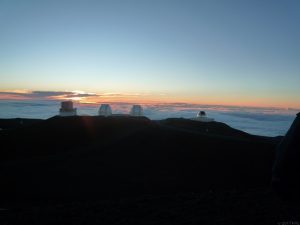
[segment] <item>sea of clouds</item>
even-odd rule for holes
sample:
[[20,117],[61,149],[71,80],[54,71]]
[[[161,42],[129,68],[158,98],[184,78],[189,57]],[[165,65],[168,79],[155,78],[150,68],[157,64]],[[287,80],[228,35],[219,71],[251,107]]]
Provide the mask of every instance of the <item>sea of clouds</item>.
[[[145,117],[146,116],[151,119],[156,120],[167,118],[193,118],[201,110],[205,111],[209,117],[213,118],[217,121],[225,123],[234,128],[253,134],[267,136],[272,136],[285,135],[285,134],[295,118],[296,114],[299,110],[293,109],[266,108],[219,106],[192,104],[178,103],[171,103],[169,104],[147,104],[143,105]],[[46,119],[57,115],[60,105],[60,101],[48,100],[0,100],[0,118],[35,118]],[[99,106],[95,104],[74,104],[77,109],[78,115],[97,115]],[[128,113],[131,107],[131,103],[110,103],[113,111],[113,113]]]

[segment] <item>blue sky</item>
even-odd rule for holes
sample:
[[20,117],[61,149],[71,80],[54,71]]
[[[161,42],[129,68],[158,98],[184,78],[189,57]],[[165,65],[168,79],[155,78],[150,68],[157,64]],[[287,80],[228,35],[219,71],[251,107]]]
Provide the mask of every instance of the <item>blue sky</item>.
[[46,91],[65,91],[80,90],[96,93],[135,93],[148,94],[150,99],[159,100],[163,94],[165,101],[179,101],[209,104],[229,104],[269,106],[300,107],[300,1],[293,0],[281,1],[210,1],[143,0],[135,1],[124,0],[98,1],[31,1],[0,0],[0,90],[5,91],[19,90]]

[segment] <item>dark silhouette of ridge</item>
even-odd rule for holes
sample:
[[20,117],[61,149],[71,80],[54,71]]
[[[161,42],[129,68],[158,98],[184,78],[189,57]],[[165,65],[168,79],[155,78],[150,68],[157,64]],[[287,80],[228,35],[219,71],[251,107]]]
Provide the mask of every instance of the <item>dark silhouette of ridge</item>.
[[274,188],[280,195],[289,200],[300,200],[300,138],[300,113],[298,113],[293,123],[285,136],[278,146],[277,151],[276,160],[274,164],[273,171],[272,184]]
[[226,124],[219,122],[202,122],[180,118],[170,118],[163,120],[159,121],[161,125],[163,125],[183,130],[185,131],[194,132],[211,136],[216,136],[226,138],[230,138],[228,137],[247,140],[256,140],[256,141],[260,138],[269,141],[275,140],[277,138],[269,138],[261,136],[252,135],[247,133],[231,127]]
[[271,179],[271,172],[276,144],[272,138],[263,139],[237,130],[221,123],[204,123],[182,119],[176,119],[157,121],[152,121],[144,117],[127,117],[76,116],[72,117],[55,117],[24,127],[1,131],[0,140],[3,145],[0,155],[2,171],[0,178],[2,182],[0,189],[0,199],[8,201],[15,197],[18,201],[82,199],[94,199],[117,198],[129,196],[138,196],[146,194],[156,194],[186,192],[199,192],[206,190],[230,189],[235,188],[267,187]]
[[3,129],[9,129],[20,128],[24,126],[29,126],[38,122],[44,121],[40,119],[34,119],[20,118],[16,118],[14,119],[0,119],[0,128]]

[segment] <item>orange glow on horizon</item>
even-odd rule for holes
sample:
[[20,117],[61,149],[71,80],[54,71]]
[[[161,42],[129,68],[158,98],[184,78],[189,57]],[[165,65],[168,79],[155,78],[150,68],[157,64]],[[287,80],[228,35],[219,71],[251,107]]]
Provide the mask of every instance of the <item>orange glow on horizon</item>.
[[83,91],[71,91],[66,94],[47,96],[40,96],[33,95],[35,92],[24,90],[14,90],[10,91],[4,90],[6,91],[0,91],[0,100],[32,100],[36,99],[41,100],[57,100],[61,101],[66,100],[71,100],[80,104],[88,105],[92,105],[104,103],[126,103],[150,105],[153,104],[164,104],[181,103],[205,105],[235,106],[244,107],[263,107],[286,108],[300,109],[300,102],[296,102],[291,100],[280,101],[272,98],[255,98],[250,96],[244,97],[233,97],[223,96],[222,98],[218,96],[205,96],[201,97],[195,96],[180,96],[161,94],[120,93],[87,93]]

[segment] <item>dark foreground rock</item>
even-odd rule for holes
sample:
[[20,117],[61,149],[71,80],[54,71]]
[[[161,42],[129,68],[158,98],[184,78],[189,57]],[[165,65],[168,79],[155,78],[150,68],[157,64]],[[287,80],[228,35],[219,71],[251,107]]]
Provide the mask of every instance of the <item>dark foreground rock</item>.
[[275,190],[283,197],[292,201],[300,201],[300,139],[300,113],[298,113],[294,121],[289,130],[281,142],[278,144],[277,149],[276,159],[273,168],[272,185]]
[[39,122],[44,121],[40,119],[32,119],[20,118],[16,118],[14,119],[0,119],[0,128],[1,130],[10,129],[20,128],[25,126],[29,126]]
[[[130,117],[71,117],[65,118],[55,117],[29,126],[1,131],[0,138],[3,147],[0,153],[1,178],[0,195],[1,203],[0,208],[9,209],[0,211],[7,214],[6,218],[16,216],[19,221],[27,221],[20,224],[51,224],[51,220],[58,224],[79,224],[142,224],[193,224],[206,223],[219,224],[246,224],[247,217],[251,221],[279,221],[280,212],[284,214],[286,208],[269,192],[276,146],[281,139],[254,136],[237,130],[218,122],[204,123],[181,119],[158,121],[152,121],[146,118]],[[294,214],[287,209],[289,214],[284,219],[288,217],[292,220]],[[261,209],[257,214],[253,213],[257,209]],[[237,210],[230,213],[230,208]]]
[[2,224],[28,224],[37,225],[41,224],[45,225],[56,224],[131,224],[179,224],[211,224],[238,225],[242,224],[257,225],[300,224],[300,205],[291,205],[278,199],[269,189],[261,189],[236,190],[213,192],[213,191],[198,193],[182,193],[150,196],[152,195],[130,198],[124,198],[116,200],[88,201],[78,201],[54,203],[50,201],[46,203],[42,202],[32,205],[24,204],[19,205],[1,212]]

